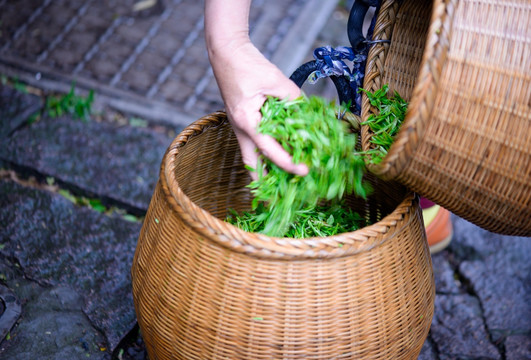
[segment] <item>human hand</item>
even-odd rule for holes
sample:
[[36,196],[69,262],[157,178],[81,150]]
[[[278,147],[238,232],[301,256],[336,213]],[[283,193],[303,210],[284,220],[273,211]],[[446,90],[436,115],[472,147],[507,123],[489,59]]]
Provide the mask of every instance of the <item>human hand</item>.
[[[291,157],[272,137],[260,134],[257,130],[261,117],[260,109],[268,96],[293,99],[301,96],[301,90],[278,69],[275,65],[268,61],[250,41],[248,33],[248,15],[250,0],[206,0],[205,5],[205,25],[206,41],[209,57],[226,109],[227,114],[238,140],[242,154],[243,162],[251,168],[256,169],[259,154],[266,156],[274,163],[286,171],[304,176],[309,172],[306,164],[294,164]],[[256,179],[256,173],[252,171],[251,176]]]
[[[291,157],[272,137],[260,134],[257,130],[261,117],[260,109],[268,95],[280,98],[294,99],[301,95],[300,89],[275,66],[271,63],[249,42],[242,45],[230,52],[231,59],[224,61],[218,58],[214,61],[216,78],[225,104],[227,113],[240,145],[243,162],[255,170],[259,155],[261,154],[267,157],[274,163],[286,171],[302,176],[307,174],[309,168],[304,164],[294,164]],[[256,173],[252,173],[252,177],[256,177]]]

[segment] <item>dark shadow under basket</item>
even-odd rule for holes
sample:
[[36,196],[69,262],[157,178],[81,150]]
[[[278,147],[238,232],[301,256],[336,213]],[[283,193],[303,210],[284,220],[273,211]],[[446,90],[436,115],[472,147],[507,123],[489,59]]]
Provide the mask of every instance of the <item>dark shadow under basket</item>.
[[[370,167],[371,172],[384,179],[398,181],[414,191],[483,228],[500,234],[531,236],[531,3],[526,0],[505,1],[497,0],[384,0],[376,23],[374,39],[390,39],[390,43],[380,43],[373,46],[369,52],[364,87],[372,92],[386,84],[410,102],[404,124],[388,154],[382,163]],[[374,111],[365,95],[362,102],[362,120],[366,120]],[[364,149],[370,149],[371,132],[366,125],[362,127],[362,144]]]
[[250,209],[249,176],[242,163],[237,141],[224,113],[215,113],[198,120],[184,130],[169,147],[162,162],[160,176],[139,239],[132,268],[133,294],[138,320],[150,359],[254,359],[323,359],[416,359],[428,334],[432,319],[435,293],[431,261],[417,196],[395,183],[386,183],[372,176],[375,193],[367,200],[348,198],[348,205],[375,223],[357,231],[326,238],[295,239],[275,238],[243,231],[223,221],[229,208]]

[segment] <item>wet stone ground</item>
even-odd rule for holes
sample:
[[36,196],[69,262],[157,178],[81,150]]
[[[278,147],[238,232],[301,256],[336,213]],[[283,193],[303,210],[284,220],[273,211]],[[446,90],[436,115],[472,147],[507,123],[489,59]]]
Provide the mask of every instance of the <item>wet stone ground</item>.
[[[130,269],[143,215],[147,208],[158,174],[161,158],[172,139],[168,132],[178,133],[181,129],[159,129],[96,121],[82,122],[71,117],[51,118],[44,114],[31,124],[25,120],[44,104],[40,97],[23,93],[4,85],[0,91],[2,103],[0,137],[0,287],[16,296],[21,306],[21,315],[0,344],[0,358],[8,360],[43,359],[146,359],[145,349],[138,332],[132,299]],[[432,327],[419,359],[426,360],[474,359],[516,360],[531,359],[531,238],[495,235],[457,217],[453,217],[455,236],[449,248],[433,257],[437,291]],[[97,199],[98,206],[88,206],[72,203],[72,198]]]
[[[158,116],[171,123],[182,123],[183,118],[205,113],[209,109],[222,107],[222,103],[207,56],[204,41],[203,16],[203,1],[168,0],[164,1],[139,1],[129,0],[95,1],[87,0],[73,1],[27,0],[23,3],[15,1],[0,1],[0,67],[23,72],[27,71],[26,81],[31,81],[38,86],[63,86],[75,81],[78,87],[89,89],[98,88],[100,96],[105,94],[109,102],[120,109]],[[269,57],[275,54],[308,2],[303,0],[254,0],[250,15],[250,30],[254,43]],[[148,6],[144,11],[134,10],[137,5]]]

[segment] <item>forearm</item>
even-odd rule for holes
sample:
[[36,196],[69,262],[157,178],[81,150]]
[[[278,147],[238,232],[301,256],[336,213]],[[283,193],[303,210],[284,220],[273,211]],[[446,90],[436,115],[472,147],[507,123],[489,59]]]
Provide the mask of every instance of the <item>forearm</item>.
[[205,38],[208,54],[217,83],[225,105],[225,109],[239,142],[244,163],[254,168],[257,163],[258,156],[257,149],[287,171],[303,175],[307,173],[306,165],[296,165],[292,163],[290,155],[272,138],[258,133],[257,126],[261,119],[260,109],[268,95],[281,98],[294,98],[300,95],[300,89],[291,81],[252,44],[249,37],[249,13],[251,0],[205,0]]
[[250,43],[249,34],[249,13],[251,0],[205,0],[205,38],[210,57],[221,55],[230,51],[246,43]]

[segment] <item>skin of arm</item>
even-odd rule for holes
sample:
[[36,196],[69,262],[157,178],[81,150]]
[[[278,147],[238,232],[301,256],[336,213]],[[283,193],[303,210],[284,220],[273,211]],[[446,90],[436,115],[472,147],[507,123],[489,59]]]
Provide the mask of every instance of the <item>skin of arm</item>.
[[[254,169],[260,152],[280,167],[289,172],[303,176],[307,174],[308,168],[303,164],[294,164],[290,156],[272,137],[259,134],[256,129],[261,119],[260,109],[266,99],[267,95],[283,98],[293,99],[301,95],[300,89],[290,80],[253,45],[249,37],[249,14],[251,0],[205,0],[205,38],[210,62],[225,105],[227,114],[238,140],[244,163]],[[256,179],[256,173],[252,172],[251,176]]]

